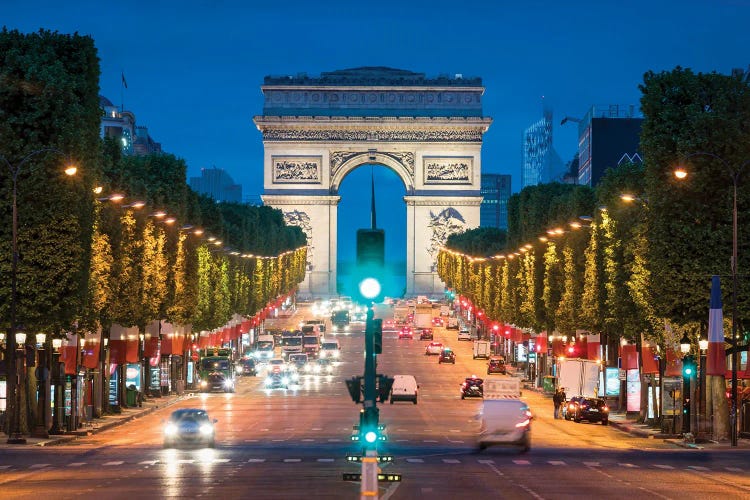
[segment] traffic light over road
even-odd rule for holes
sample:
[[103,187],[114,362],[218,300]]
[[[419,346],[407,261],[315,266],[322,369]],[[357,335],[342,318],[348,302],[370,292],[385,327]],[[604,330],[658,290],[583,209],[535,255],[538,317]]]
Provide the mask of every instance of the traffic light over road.
[[376,302],[382,297],[385,274],[384,248],[385,234],[382,229],[358,229],[357,234],[357,259],[355,277],[355,290],[362,302],[367,303]]

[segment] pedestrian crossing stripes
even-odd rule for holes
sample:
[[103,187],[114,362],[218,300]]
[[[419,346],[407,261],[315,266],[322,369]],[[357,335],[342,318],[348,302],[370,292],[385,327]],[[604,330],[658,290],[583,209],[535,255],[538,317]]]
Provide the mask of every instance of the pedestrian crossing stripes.
[[[73,462],[62,464],[39,463],[30,465],[0,464],[0,471],[6,471],[16,469],[49,470],[62,467],[73,467],[77,468],[88,466],[118,467],[143,466],[167,466],[177,464],[189,465],[194,464],[202,465],[209,464],[236,464],[240,462],[251,464],[276,463],[296,464],[301,463],[335,463],[339,464],[348,462],[345,457],[306,457],[266,458],[262,457],[243,459],[223,458],[160,460],[156,459],[136,461],[114,460],[96,464],[85,462]],[[521,467],[545,465],[556,467],[572,467],[583,466],[592,468],[621,469],[643,469],[678,470],[708,472],[722,471],[743,474],[748,471],[738,467],[723,466],[710,467],[695,465],[687,465],[679,467],[667,464],[638,464],[622,462],[612,463],[604,463],[596,461],[537,460],[528,459],[510,459],[511,464]],[[469,458],[407,457],[409,458],[396,458],[393,462],[417,465],[424,464],[468,465],[475,464],[493,466],[507,464],[505,460]]]

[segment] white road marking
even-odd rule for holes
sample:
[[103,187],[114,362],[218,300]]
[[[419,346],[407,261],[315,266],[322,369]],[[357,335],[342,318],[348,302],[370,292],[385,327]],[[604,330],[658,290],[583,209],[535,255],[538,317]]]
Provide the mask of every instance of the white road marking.
[[266,461],[266,459],[264,458],[252,458],[247,460],[248,463],[262,463]]
[[313,428],[310,430],[315,431],[320,431],[323,429],[321,428]]
[[563,461],[559,461],[551,460],[552,461],[548,461],[547,463],[554,466],[564,466],[567,464]]
[[619,466],[629,468],[640,468],[637,465],[629,463],[618,463]]
[[283,459],[283,462],[288,463],[297,463],[303,461],[299,458],[285,458],[287,459]]
[[282,442],[286,440],[283,439],[273,439],[272,442]]
[[2,465],[1,467],[0,465],[0,470],[6,470],[12,467],[12,465]]
[[328,442],[340,442],[343,440],[336,438],[330,438],[329,437]]
[[139,462],[139,465],[154,465],[159,462],[157,461],[159,460],[147,460]]
[[463,431],[456,429],[452,429],[448,431],[454,433],[459,433]]
[[420,458],[408,458],[407,457],[406,462],[411,463],[424,463],[424,460]]
[[86,464],[85,462],[75,462],[67,464],[69,465],[67,466],[71,467],[78,467],[82,466]]
[[437,443],[440,441],[434,440],[423,440],[424,443]]
[[526,460],[513,460],[513,462],[517,465],[530,465],[530,461]]
[[703,466],[688,466],[689,469],[692,469],[698,471],[709,471],[712,470],[708,468]]
[[408,439],[397,439],[396,442],[407,442],[410,440]]
[[424,487],[420,489],[423,494],[428,494],[433,492],[433,488],[429,487]]
[[214,461],[212,462],[216,463],[226,463],[230,462],[230,459],[228,458],[220,458],[212,460]]
[[743,469],[735,467],[727,467],[725,468],[727,471],[734,472],[743,472]]
[[674,468],[673,466],[662,464],[654,464],[654,467],[666,470],[673,470]]
[[103,466],[116,466],[121,465],[125,462],[121,461],[111,461],[103,464]]
[[443,459],[443,462],[449,464],[456,464],[461,463],[460,460],[456,459]]
[[478,460],[478,463],[488,465],[496,463],[493,461],[495,460],[487,459],[482,459]]
[[312,442],[316,441],[314,439],[306,438],[307,439],[303,439],[300,441],[305,442]]
[[193,459],[181,459],[177,461],[177,463],[190,464],[194,463],[196,461]]
[[331,458],[319,458],[318,457],[317,462],[323,462],[327,463],[334,462],[335,459]]
[[28,467],[31,469],[39,469],[44,468],[49,466],[51,464],[35,464]]
[[452,440],[448,439],[448,441],[451,443],[462,444],[465,442],[462,440]]
[[600,467],[600,463],[598,462],[591,462],[583,461],[584,465],[588,467]]

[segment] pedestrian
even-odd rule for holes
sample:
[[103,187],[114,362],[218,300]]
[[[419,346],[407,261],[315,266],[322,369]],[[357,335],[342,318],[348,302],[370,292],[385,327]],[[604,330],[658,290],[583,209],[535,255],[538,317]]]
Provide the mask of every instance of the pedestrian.
[[561,393],[561,389],[557,388],[553,396],[554,412],[554,419],[559,419],[560,408],[562,403]]

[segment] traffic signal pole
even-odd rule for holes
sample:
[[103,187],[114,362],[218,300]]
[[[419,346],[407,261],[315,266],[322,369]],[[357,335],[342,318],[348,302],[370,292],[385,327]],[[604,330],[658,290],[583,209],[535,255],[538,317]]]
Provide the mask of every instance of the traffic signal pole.
[[[360,426],[365,432],[378,429],[379,411],[376,406],[376,358],[374,350],[374,340],[375,328],[373,307],[369,306],[367,311],[365,334],[364,394],[362,421]],[[378,498],[377,439],[370,447],[365,440],[365,450],[366,455],[361,464],[361,486],[360,491],[361,499]]]

